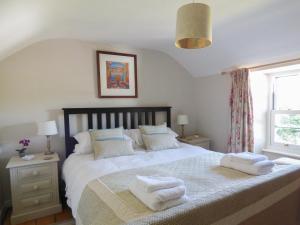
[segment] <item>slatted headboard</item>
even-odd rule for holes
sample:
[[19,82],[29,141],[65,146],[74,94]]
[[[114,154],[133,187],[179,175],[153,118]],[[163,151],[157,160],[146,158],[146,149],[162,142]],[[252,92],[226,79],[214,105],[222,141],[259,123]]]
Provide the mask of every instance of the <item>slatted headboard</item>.
[[[167,126],[170,127],[171,125],[171,107],[166,106],[164,107],[127,107],[105,108],[63,108],[64,114],[65,137],[66,153],[66,157],[73,153],[74,147],[77,142],[70,134],[70,115],[79,115],[77,114],[87,115],[87,121],[88,129],[94,129],[93,119],[93,115],[96,115],[96,123],[97,129],[104,129],[103,122],[107,123],[105,128],[112,128],[112,118],[114,123],[114,127],[122,126],[126,129],[133,129],[138,127],[138,125],[155,125],[157,120],[156,119],[156,113],[161,112],[166,113],[166,118]],[[105,118],[105,121],[103,121],[103,113]]]

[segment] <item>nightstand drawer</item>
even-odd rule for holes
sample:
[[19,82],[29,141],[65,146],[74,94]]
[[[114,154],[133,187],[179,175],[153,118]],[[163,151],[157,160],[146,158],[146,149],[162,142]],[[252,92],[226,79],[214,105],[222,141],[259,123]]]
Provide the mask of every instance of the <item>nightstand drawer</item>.
[[29,198],[24,198],[19,200],[19,210],[23,210],[35,208],[39,208],[43,206],[52,202],[53,201],[53,197],[52,193],[48,193],[46,194],[37,196]]
[[38,192],[44,191],[48,189],[51,189],[53,184],[52,183],[52,177],[50,177],[44,180],[39,181],[30,183],[27,183],[19,185],[18,189],[19,194],[23,195],[24,194],[34,194]]
[[52,169],[51,165],[43,165],[39,166],[23,167],[18,168],[17,175],[18,173],[18,177],[17,179],[22,182],[27,180],[34,179],[38,179],[43,178],[48,175],[52,173]]

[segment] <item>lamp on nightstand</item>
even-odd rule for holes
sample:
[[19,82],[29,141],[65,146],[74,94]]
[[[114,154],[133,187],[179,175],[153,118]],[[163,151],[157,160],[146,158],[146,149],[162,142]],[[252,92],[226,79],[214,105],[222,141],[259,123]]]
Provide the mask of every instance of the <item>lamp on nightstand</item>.
[[189,123],[188,118],[188,116],[183,114],[181,114],[177,116],[177,124],[181,126],[181,138],[182,138],[186,137],[184,135],[184,125],[187,125]]
[[50,141],[50,137],[53,135],[56,135],[58,133],[57,130],[56,122],[54,121],[48,121],[44,122],[38,123],[38,135],[43,135],[47,137],[47,152],[46,150],[45,155],[49,155],[55,153],[51,151]]

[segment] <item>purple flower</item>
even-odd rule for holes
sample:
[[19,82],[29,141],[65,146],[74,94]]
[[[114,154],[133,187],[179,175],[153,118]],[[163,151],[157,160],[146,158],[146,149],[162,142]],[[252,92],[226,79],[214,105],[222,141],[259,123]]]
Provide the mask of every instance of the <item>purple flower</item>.
[[24,146],[22,147],[29,146],[30,140],[28,139],[23,139],[19,141],[19,144],[22,144]]

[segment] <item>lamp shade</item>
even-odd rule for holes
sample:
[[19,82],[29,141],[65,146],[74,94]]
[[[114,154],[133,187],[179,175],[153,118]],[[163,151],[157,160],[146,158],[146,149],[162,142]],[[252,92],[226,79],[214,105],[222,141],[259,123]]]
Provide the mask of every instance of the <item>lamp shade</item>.
[[185,125],[189,123],[188,118],[188,116],[183,114],[179,115],[177,117],[177,124],[180,125]]
[[209,6],[205,4],[201,3],[190,3],[183,6],[179,8],[177,13],[176,32],[176,37],[175,46],[179,48],[193,49],[202,48],[206,47],[211,45],[212,41],[212,34],[211,11]]
[[58,133],[57,130],[56,122],[54,121],[45,121],[47,122],[42,122],[38,123],[38,135],[46,135],[44,136],[52,135],[56,135]]

